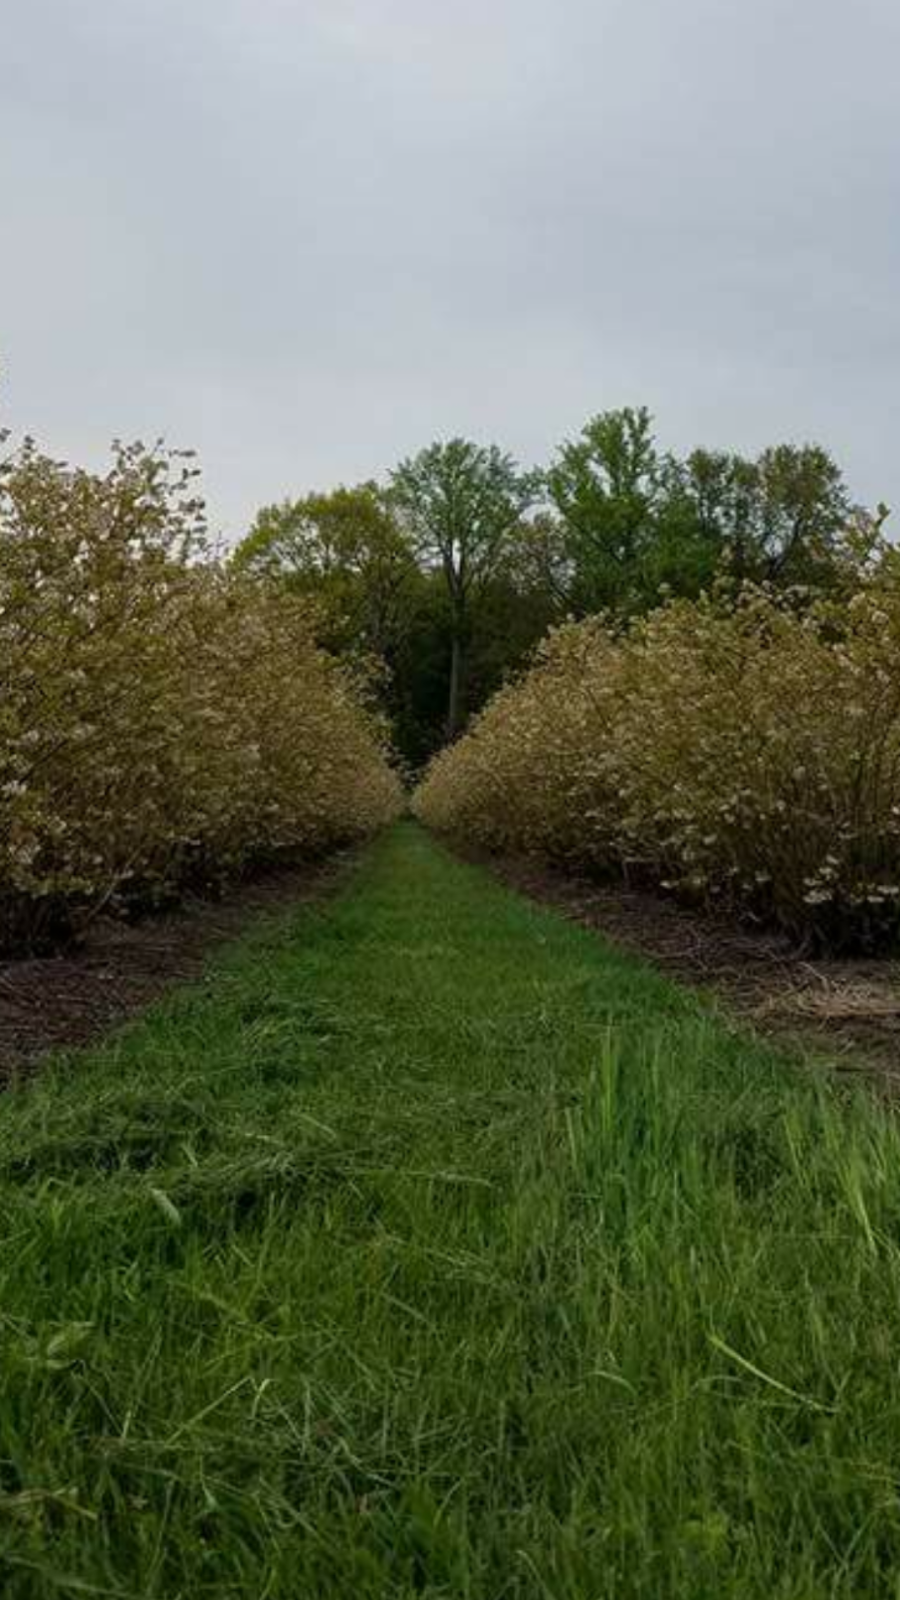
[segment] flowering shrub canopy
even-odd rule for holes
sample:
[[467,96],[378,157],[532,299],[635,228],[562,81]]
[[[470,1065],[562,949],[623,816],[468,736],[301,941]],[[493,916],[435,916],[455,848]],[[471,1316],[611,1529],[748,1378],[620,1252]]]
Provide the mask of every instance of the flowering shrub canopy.
[[316,648],[309,603],[224,570],[204,549],[202,510],[190,461],[156,449],[116,447],[112,468],[103,478],[50,461],[28,442],[0,467],[0,949],[21,949],[52,936],[82,907],[160,901],[193,877],[206,881],[286,850],[317,852],[376,828],[398,807],[399,785],[385,758],[382,728],[341,666]]
[[746,590],[736,607],[710,599],[671,602],[618,636],[598,619],[559,628],[541,650],[531,671],[496,696],[465,738],[435,759],[414,801],[425,822],[501,850],[538,851],[571,863],[657,883],[699,900],[714,901],[833,946],[875,946],[895,939],[900,919],[900,593],[888,576],[870,582],[848,600],[800,608],[763,590]]

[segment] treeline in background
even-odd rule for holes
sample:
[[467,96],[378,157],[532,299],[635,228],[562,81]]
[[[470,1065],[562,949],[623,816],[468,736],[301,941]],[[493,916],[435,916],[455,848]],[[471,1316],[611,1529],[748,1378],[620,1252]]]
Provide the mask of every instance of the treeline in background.
[[235,553],[234,566],[292,592],[315,597],[320,607],[319,636],[326,649],[383,663],[382,700],[398,751],[417,770],[525,663],[550,627],[601,612],[619,627],[653,610],[668,597],[695,598],[717,585],[764,584],[780,592],[838,593],[851,588],[880,540],[885,509],[871,513],[855,504],[837,463],[818,445],[776,445],[754,458],[698,448],[682,459],[660,449],[648,410],[625,408],[598,415],[541,470],[524,470],[504,451],[459,439],[431,445],[400,464],[380,482],[310,494],[265,507]]

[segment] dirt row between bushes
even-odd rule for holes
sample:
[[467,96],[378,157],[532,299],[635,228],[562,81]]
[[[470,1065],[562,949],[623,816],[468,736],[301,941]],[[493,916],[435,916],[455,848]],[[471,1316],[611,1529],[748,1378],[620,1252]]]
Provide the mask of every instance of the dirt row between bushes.
[[85,932],[77,945],[53,956],[0,962],[0,1085],[29,1068],[46,1051],[85,1044],[137,1014],[174,984],[202,976],[209,954],[221,944],[242,934],[255,918],[332,892],[349,872],[359,852],[351,848],[322,861],[281,867],[236,884],[216,901],[192,896],[177,909],[134,923],[99,917]]
[[559,910],[564,915],[645,957],[671,975],[720,999],[725,1010],[752,1024],[757,1030],[827,1053],[842,1070],[873,1072],[900,1094],[900,961],[880,959],[810,959],[783,937],[741,926],[732,919],[689,909],[664,896],[619,885],[602,884],[539,860],[517,857],[499,857],[468,849],[459,852],[465,859],[488,868],[510,886]]

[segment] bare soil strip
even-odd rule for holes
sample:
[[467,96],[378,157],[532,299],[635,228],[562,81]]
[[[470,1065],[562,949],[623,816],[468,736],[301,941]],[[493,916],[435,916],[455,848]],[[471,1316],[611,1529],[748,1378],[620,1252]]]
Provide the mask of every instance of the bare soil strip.
[[726,1008],[768,1034],[789,1038],[829,1053],[843,1070],[871,1071],[890,1082],[891,1091],[900,1091],[900,962],[886,959],[810,959],[783,937],[737,924],[728,917],[696,911],[649,891],[598,882],[534,858],[493,856],[467,850],[465,857],[487,867],[513,888],[552,906],[571,919],[644,956],[675,977],[720,997]]
[[356,854],[351,848],[320,862],[293,863],[235,884],[222,899],[188,898],[179,908],[133,923],[99,917],[75,947],[52,956],[0,962],[0,1084],[28,1067],[49,1050],[86,1044],[141,1011],[173,984],[199,977],[213,948],[240,935],[254,918],[326,893],[344,876]]

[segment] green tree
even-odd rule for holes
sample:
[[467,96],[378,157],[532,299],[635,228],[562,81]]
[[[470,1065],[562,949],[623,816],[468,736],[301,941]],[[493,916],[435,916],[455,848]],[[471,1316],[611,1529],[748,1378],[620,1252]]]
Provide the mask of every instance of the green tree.
[[375,483],[367,483],[351,488],[344,487],[261,508],[249,534],[235,550],[233,565],[263,577],[279,579],[289,587],[317,595],[325,604],[333,646],[357,648],[388,658],[404,625],[409,593],[417,571],[411,546],[385,496]]
[[561,620],[573,611],[576,568],[569,546],[566,529],[560,517],[552,510],[542,508],[522,522],[517,532],[512,554],[512,566],[517,586],[527,595],[540,596],[549,622]]
[[527,509],[538,493],[539,476],[521,472],[512,458],[494,446],[482,447],[458,437],[447,442],[437,442],[402,462],[392,473],[392,499],[405,521],[420,561],[443,575],[450,619],[450,666],[447,698],[446,737],[455,737],[463,718],[465,659],[473,601],[499,569]]
[[563,445],[546,475],[547,491],[558,521],[545,524],[535,547],[548,578],[567,588],[570,609],[579,614],[601,609],[627,614],[655,605],[663,587],[676,594],[696,596],[724,571],[737,580],[827,588],[845,566],[844,532],[855,513],[841,471],[827,452],[818,445],[777,444],[752,461],[734,453],[696,449],[684,460],[658,453],[650,413],[643,408],[609,411],[589,420],[578,439]]
[[781,444],[767,449],[754,461],[728,453],[696,449],[677,471],[677,487],[698,540],[718,568],[727,570],[739,581],[765,582],[783,587],[799,584],[828,589],[844,556],[844,535],[857,508],[853,506],[840,469],[827,452],[818,445]]
[[812,583],[828,581],[842,534],[851,516],[852,504],[839,467],[824,449],[816,445],[794,446],[786,443],[766,450],[756,464],[758,483],[758,518],[756,532],[756,559],[764,578],[783,583]]
[[645,555],[642,578],[645,605],[655,605],[663,589],[672,594],[694,599],[710,586],[728,561],[735,568],[734,551],[744,552],[739,562],[746,563],[757,495],[757,474],[754,464],[729,453],[697,449],[683,461],[669,454],[662,464],[659,492],[655,509],[654,532]]
[[632,607],[640,584],[640,570],[653,537],[662,469],[647,408],[626,408],[604,412],[588,421],[577,440],[564,443],[545,477],[548,496],[560,520],[564,550],[567,558],[571,604],[577,611]]

